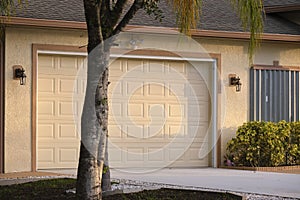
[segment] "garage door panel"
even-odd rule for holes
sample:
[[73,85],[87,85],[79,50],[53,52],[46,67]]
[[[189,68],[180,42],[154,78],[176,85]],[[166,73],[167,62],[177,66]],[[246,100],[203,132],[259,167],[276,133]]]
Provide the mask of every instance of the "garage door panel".
[[37,153],[38,157],[38,167],[41,168],[47,169],[56,168],[74,168],[74,166],[77,166],[78,162],[78,157],[79,155],[78,148],[71,147],[72,145],[69,145],[70,147],[66,147],[67,145],[66,146],[58,147],[52,148],[54,147],[41,147]]
[[[192,167],[208,165],[208,158],[199,159],[199,150],[203,143],[207,131],[210,118],[210,97],[203,74],[208,74],[207,70],[202,70],[200,76],[197,70],[191,69],[189,64],[179,61],[168,61],[133,59],[116,59],[110,67],[109,104],[109,155],[111,167],[119,168],[128,167],[134,168],[143,167],[158,167],[166,164],[175,167]],[[86,82],[83,77],[77,77],[78,70],[82,67],[87,67],[82,56],[62,56],[40,55],[39,59],[38,82],[38,152],[38,169],[49,168],[62,168],[77,167],[79,148],[80,135],[75,124],[80,118]]]
[[48,71],[53,71],[56,67],[55,57],[53,56],[43,55],[39,55],[38,60],[38,70],[41,71],[39,70]]
[[65,124],[60,124],[59,127],[59,132],[58,134],[59,138],[63,138],[68,139],[73,138],[78,139],[79,137],[77,129],[75,125],[73,124],[75,123],[69,123],[71,124],[63,123]]
[[[161,147],[156,147],[156,144],[148,143],[154,147],[142,148],[134,148],[119,147],[112,150],[112,148],[109,149],[111,155],[113,153],[110,157],[111,161],[111,167],[113,168],[117,167],[118,168],[140,168],[138,167],[149,168],[158,167],[166,165],[170,165],[172,167],[187,167],[187,163],[189,167],[200,167],[207,166],[208,161],[208,157],[203,158],[199,159],[199,147],[193,148],[187,150],[179,144],[178,147],[167,148]],[[126,160],[126,162],[123,161]]]
[[185,128],[186,128],[185,126],[178,123],[178,125],[170,124],[167,125],[168,129],[167,128],[168,132],[167,133],[169,138],[185,138],[186,133]]
[[161,126],[155,125],[151,125],[153,126],[148,126],[146,137],[149,138],[153,138],[162,139],[166,137],[166,127],[165,125]]
[[59,150],[59,162],[63,163],[66,162],[72,162],[76,163],[78,159],[79,151],[78,153],[78,148],[73,148],[61,147]]
[[58,88],[59,88],[58,92],[61,93],[65,93],[72,94],[75,93],[73,92],[78,93],[78,89],[77,89],[78,87],[75,81],[75,85],[74,83],[75,77],[69,77],[71,78],[58,79],[58,84],[59,82]]
[[168,160],[175,161],[175,159],[178,163],[179,162],[183,160],[183,159],[182,155],[181,157],[177,156],[181,154],[186,151],[185,150],[184,148],[176,147],[178,148],[172,147],[174,148],[170,148],[169,151],[169,155]]
[[125,135],[122,132],[122,125],[113,124],[109,124],[108,127],[109,137],[112,139],[117,138],[121,138]]
[[147,153],[148,157],[148,161],[151,162],[158,162],[156,161],[162,162],[166,160],[166,154],[164,150],[160,148],[150,147],[152,148],[148,148],[148,152]]
[[110,91],[109,89],[108,94],[110,96],[112,96],[112,92],[114,95],[115,96],[116,96],[120,98],[124,97],[121,95],[126,94],[123,91],[123,85],[124,85],[122,81],[118,82],[116,81],[118,80],[114,80],[110,78],[109,80],[111,81],[111,85],[110,83],[109,87]]
[[43,98],[39,98],[38,107],[38,112],[39,116],[38,117],[39,119],[47,117],[50,118],[65,118],[67,119],[74,118],[74,115],[78,116],[78,110],[79,108],[77,104],[82,103],[80,102],[72,102],[72,100],[70,99],[61,99],[61,101],[56,100],[58,99],[51,98],[53,99],[49,98],[47,100]]
[[112,75],[116,76],[119,75],[119,76],[123,74],[123,64],[122,60],[118,59],[114,59],[110,61],[110,72],[112,72]]
[[130,103],[129,101],[127,108],[127,115],[129,116],[144,117],[144,104],[142,103]]
[[82,57],[84,56],[63,56],[59,55],[55,56],[51,55],[39,55],[38,60],[38,73],[43,74],[50,74],[65,75],[69,76],[71,75],[76,76],[78,71],[81,67],[86,67],[86,63],[84,58]]
[[208,101],[209,97],[210,97],[209,92],[206,85],[204,84],[194,84],[188,88],[187,89],[186,93],[188,94],[186,95],[190,97],[188,98],[196,98],[200,100],[200,101],[204,101],[204,100]]
[[73,69],[77,71],[79,68],[77,61],[77,57],[73,56],[60,56],[58,60],[59,60],[59,64],[58,68],[61,69]]
[[185,85],[185,83],[169,83],[167,88],[166,89],[169,96],[174,97],[176,96],[177,97],[181,98],[186,96]]
[[208,127],[206,123],[204,124],[202,123],[201,125],[201,123],[197,125],[190,125],[188,126],[188,130],[187,134],[189,138],[191,138],[203,140],[208,133],[207,130],[208,132]]
[[126,151],[126,160],[130,162],[131,161],[144,161],[144,154],[145,156],[144,148],[140,148],[142,147],[138,148],[133,147],[131,148],[127,148]]
[[150,84],[146,85],[148,86],[148,93],[146,93],[150,96],[165,96],[165,85],[163,84]]
[[39,148],[38,153],[38,158],[37,158],[39,163],[54,163],[55,161],[55,148],[51,147],[42,147],[44,148]]
[[166,116],[166,104],[164,103],[149,103],[147,104],[146,105],[147,109],[146,116],[153,118],[151,119],[154,120],[155,120],[155,118],[161,119]]
[[169,65],[169,71],[167,72],[171,73],[174,72],[183,74],[184,76],[186,73],[186,64],[183,62],[175,62],[169,61],[168,60],[167,65]]
[[123,102],[118,103],[120,102],[115,102],[111,107],[110,105],[109,114],[109,118],[112,119],[116,117],[120,117],[123,116],[124,111],[123,106],[124,102],[122,103]]
[[55,78],[49,78],[45,77],[43,78],[39,78],[38,82],[39,92],[42,93],[54,93],[55,91]]
[[54,116],[55,114],[55,110],[56,104],[55,100],[40,100],[38,103],[38,115],[41,116],[41,115]]
[[169,107],[168,117],[176,117],[180,118],[185,117],[186,113],[185,115],[185,109],[184,105],[180,104],[182,105],[178,104],[171,104],[170,102]]
[[[85,88],[85,85],[80,85],[82,84],[82,80],[74,80],[78,77],[74,76],[67,76],[55,75],[55,78],[49,78],[49,74],[42,74],[39,79],[38,82],[38,87],[39,95],[47,95],[43,93],[47,93],[48,95],[52,94],[59,95],[64,95],[83,94],[83,88]],[[79,88],[80,89],[82,90],[80,92]]]
[[123,62],[123,66],[126,66],[126,72],[128,72],[132,70],[134,70],[138,72],[146,72],[146,70],[144,70],[144,61],[142,60],[125,59],[124,59]]
[[38,131],[39,129],[38,136],[39,138],[44,139],[50,139],[54,137],[55,135],[55,124],[53,123],[44,123],[40,122],[38,125]]
[[130,138],[144,138],[144,126],[132,125],[126,125],[127,133],[127,137]]
[[126,82],[126,94],[124,95],[130,96],[134,95],[135,96],[144,96],[145,92],[143,91],[145,90],[143,84],[144,83],[140,83],[135,81],[129,82],[130,81]]
[[[58,114],[61,116],[72,117],[72,119],[74,114],[77,115],[76,111],[77,110],[72,108],[74,108],[73,105],[74,107],[72,100],[68,100],[70,101],[59,101],[58,106]],[[75,107],[76,109],[76,104]]]
[[115,166],[121,166],[122,162],[124,159],[122,155],[123,153],[124,152],[120,150],[119,147],[110,146],[109,151],[109,162],[111,162],[115,164]]
[[210,108],[206,105],[208,104],[200,103],[199,107],[200,119],[201,122],[209,122],[210,120]]

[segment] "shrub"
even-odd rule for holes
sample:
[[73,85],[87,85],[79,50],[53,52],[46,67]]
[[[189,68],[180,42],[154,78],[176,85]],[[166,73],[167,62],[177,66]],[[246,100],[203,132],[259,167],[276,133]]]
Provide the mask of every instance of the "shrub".
[[289,141],[288,150],[287,154],[288,154],[287,164],[292,165],[300,165],[300,122],[292,122],[291,125],[291,129]]
[[254,166],[256,167],[286,165],[292,165],[299,164],[300,148],[300,122],[296,122],[288,123],[284,121],[281,121],[277,123],[271,122],[263,122],[254,121],[246,123],[239,127],[236,133],[236,137],[230,140],[227,145],[227,157],[231,158],[233,163],[238,166]]

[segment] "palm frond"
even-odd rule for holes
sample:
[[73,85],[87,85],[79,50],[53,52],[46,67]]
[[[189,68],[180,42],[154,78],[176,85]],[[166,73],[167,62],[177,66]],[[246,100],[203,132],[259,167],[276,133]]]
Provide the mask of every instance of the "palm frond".
[[10,16],[11,14],[15,12],[15,10],[18,6],[22,6],[23,3],[26,3],[27,0],[23,1],[25,0],[16,0],[18,1],[12,0],[1,0],[0,3],[0,15],[6,16]]
[[167,0],[172,4],[177,16],[177,23],[181,32],[187,34],[187,35],[191,35],[191,29],[195,29],[197,25],[197,22],[199,22],[201,12],[202,4],[202,0],[171,0],[173,1]]
[[242,22],[242,23],[244,30],[245,30],[249,29],[250,35],[249,48],[248,46],[249,61],[252,62],[254,53],[257,47],[259,47],[262,31],[263,33],[263,26],[264,12],[262,0],[231,0],[231,3],[238,13]]

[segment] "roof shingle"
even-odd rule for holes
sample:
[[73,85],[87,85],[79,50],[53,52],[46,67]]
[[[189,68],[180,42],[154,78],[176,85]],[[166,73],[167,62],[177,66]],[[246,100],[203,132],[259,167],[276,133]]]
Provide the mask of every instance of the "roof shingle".
[[[17,17],[41,19],[58,20],[84,22],[85,20],[82,0],[28,0],[28,4],[16,12]],[[201,19],[197,29],[206,30],[230,31],[239,32],[243,31],[240,21],[236,14],[233,10],[228,0],[203,0],[203,6]],[[161,0],[159,6],[163,13],[164,17],[162,22],[155,20],[153,16],[146,14],[145,10],[140,10],[130,22],[131,25],[151,26],[162,27],[176,27],[176,17],[171,7],[167,4],[165,0]],[[285,19],[275,14],[267,14],[265,22],[264,33],[270,33],[283,34],[300,35],[300,26]],[[265,5],[278,5],[295,3],[299,3],[300,0],[264,0]]]

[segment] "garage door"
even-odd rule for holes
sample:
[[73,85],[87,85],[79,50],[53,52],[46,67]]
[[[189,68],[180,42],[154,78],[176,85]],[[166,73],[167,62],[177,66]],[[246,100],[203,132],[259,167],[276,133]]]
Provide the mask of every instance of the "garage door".
[[[192,65],[183,61],[167,61],[163,60],[131,59],[122,58],[114,60],[111,64],[110,75],[109,102],[110,106],[109,121],[109,152],[110,164],[112,168],[169,167],[201,167],[210,165],[208,156],[199,156],[200,154],[205,155],[208,150],[208,136],[209,132],[210,111],[209,80],[211,67],[209,63],[196,63]],[[80,135],[76,126],[76,118],[80,117],[83,98],[85,81],[78,76],[78,71],[83,71],[82,66],[86,67],[84,57],[78,56],[46,55],[38,55],[38,91],[37,154],[37,163],[38,169],[60,168],[76,168],[78,159]]]
[[[83,95],[83,91],[81,87],[80,83],[74,82],[76,80],[77,72],[83,63],[85,57],[65,56],[38,55],[38,84],[37,89],[38,93],[37,116],[37,169],[54,168],[76,168],[79,152],[79,147],[80,135],[75,126],[73,114],[73,99],[74,93],[78,95]],[[74,110],[75,116],[79,110]]]

